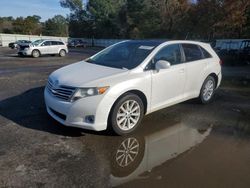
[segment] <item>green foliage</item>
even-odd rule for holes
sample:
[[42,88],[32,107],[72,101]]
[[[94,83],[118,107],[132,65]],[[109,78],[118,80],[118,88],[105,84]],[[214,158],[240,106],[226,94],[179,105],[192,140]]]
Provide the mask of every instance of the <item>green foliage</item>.
[[82,0],[61,0],[60,2],[61,6],[65,8],[69,8],[71,11],[75,12],[83,10],[83,5]]
[[41,18],[40,16],[35,15],[33,16],[29,16],[25,18],[21,17],[15,18],[17,19],[13,21],[13,29],[14,33],[31,34],[40,34],[41,32],[41,25],[39,23],[41,22],[39,22]]
[[[86,6],[83,5],[81,0],[61,0],[61,6],[71,9],[71,14],[69,18],[69,24],[70,36],[75,37],[81,36],[86,37],[92,36],[96,38],[150,38],[201,39],[211,40],[215,38],[228,38],[250,37],[249,27],[250,23],[249,9],[250,1],[246,0],[237,1],[233,0],[174,0],[89,0]],[[79,31],[80,25],[84,27]],[[81,18],[79,13],[83,15]],[[78,30],[79,32],[71,32]]]
[[68,23],[66,19],[62,16],[61,15],[57,15],[52,18],[45,21],[43,29],[43,35],[52,36],[56,36],[67,37],[68,35]]
[[5,33],[13,33],[12,29],[13,27],[12,28],[13,17],[0,17],[0,32]]
[[40,21],[41,17],[36,15],[32,15],[34,16],[29,16],[25,18],[21,17],[17,17],[15,20],[13,17],[4,17],[0,18],[0,32],[9,33],[28,34],[41,34],[42,25],[41,27]]
[[60,0],[61,7],[70,9],[70,14],[66,20],[63,16],[57,15],[41,24],[39,15],[29,16],[25,18],[19,17],[15,19],[12,17],[6,17],[0,18],[0,32],[26,34],[37,34],[62,36],[94,38],[153,38],[176,39],[195,39],[212,40],[218,38],[250,38],[250,0],[244,0],[237,1],[233,0],[89,0],[85,1],[81,0]]
[[40,35],[61,36],[68,36],[68,21],[63,16],[59,15],[54,16],[53,18],[49,19],[43,23],[41,22],[40,21],[41,17],[36,15],[32,15],[34,16],[29,16],[25,18],[23,17],[18,17],[15,19],[12,17],[0,17],[0,32],[5,33],[21,34]]

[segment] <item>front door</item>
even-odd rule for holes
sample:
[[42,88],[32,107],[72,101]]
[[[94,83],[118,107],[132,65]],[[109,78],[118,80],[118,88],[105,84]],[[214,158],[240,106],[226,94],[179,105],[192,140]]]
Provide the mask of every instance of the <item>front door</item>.
[[155,56],[153,59],[153,64],[160,60],[164,60],[170,62],[171,66],[167,69],[161,69],[160,71],[152,70],[152,81],[151,110],[154,111],[166,107],[179,101],[183,99],[183,93],[185,85],[186,79],[186,64],[182,63],[183,59],[181,53],[179,44],[173,44],[162,48]]

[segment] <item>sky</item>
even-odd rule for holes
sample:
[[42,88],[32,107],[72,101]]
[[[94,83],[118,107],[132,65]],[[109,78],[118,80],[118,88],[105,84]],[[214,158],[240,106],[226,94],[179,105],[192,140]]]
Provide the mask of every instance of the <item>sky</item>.
[[47,20],[47,19],[59,14],[65,16],[69,13],[69,9],[63,8],[61,7],[59,1],[61,0],[0,0],[0,17],[11,16],[15,18],[21,16],[25,17],[27,16],[38,15],[41,17],[41,21],[43,21]]

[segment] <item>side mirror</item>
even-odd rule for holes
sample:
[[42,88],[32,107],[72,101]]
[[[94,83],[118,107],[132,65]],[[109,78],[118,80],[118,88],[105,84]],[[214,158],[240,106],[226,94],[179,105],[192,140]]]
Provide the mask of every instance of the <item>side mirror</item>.
[[160,60],[156,62],[155,67],[158,72],[160,69],[169,69],[171,66],[170,62],[164,60]]

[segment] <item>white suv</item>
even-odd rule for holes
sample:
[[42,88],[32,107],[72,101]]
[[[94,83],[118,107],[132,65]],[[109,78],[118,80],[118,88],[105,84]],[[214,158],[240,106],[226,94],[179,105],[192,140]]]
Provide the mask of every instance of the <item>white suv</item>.
[[67,126],[77,127],[99,131],[111,128],[119,135],[130,133],[136,129],[142,120],[143,116],[166,107],[194,98],[199,98],[202,103],[209,103],[211,100],[215,91],[220,84],[222,78],[220,60],[209,44],[199,42],[187,41],[169,41],[165,42],[153,41],[142,41],[132,40],[118,43],[105,49],[84,61],[69,65],[54,72],[49,76],[48,83],[44,92],[46,105],[48,113],[56,120]]
[[24,56],[32,56],[35,58],[36,58],[42,55],[54,55],[58,54],[60,57],[64,57],[68,51],[67,45],[64,42],[56,40],[37,40],[27,45],[20,45],[19,49],[18,54]]

